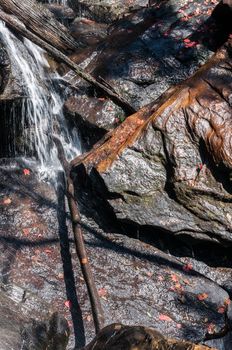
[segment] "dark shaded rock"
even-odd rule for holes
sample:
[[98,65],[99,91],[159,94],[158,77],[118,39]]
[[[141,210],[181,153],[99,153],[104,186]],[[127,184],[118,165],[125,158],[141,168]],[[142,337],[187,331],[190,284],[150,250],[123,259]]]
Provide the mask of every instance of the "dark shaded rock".
[[69,327],[67,321],[62,316],[55,312],[50,318],[47,314],[47,321],[41,321],[32,319],[32,314],[26,318],[22,311],[21,304],[13,300],[6,295],[5,291],[1,289],[0,292],[0,326],[1,346],[1,350],[7,350],[11,349],[18,350],[43,350],[47,349],[54,350],[66,350],[69,334]]
[[226,31],[228,35],[232,30],[232,1],[230,0],[222,0],[216,7],[213,12],[213,16],[218,24],[222,27],[222,29]]
[[27,325],[23,327],[21,334],[22,341],[22,345],[21,350],[47,350],[45,349],[54,350],[65,350],[67,347],[70,332],[67,320],[61,316],[57,313],[54,313],[51,317],[49,321],[45,322],[40,322],[33,320]]
[[107,36],[107,26],[85,18],[76,18],[71,25],[69,29],[73,37],[80,41],[86,45],[94,45],[98,43]]
[[[71,233],[71,224],[63,206],[62,185],[58,183],[58,208],[54,191],[47,184],[38,183],[33,174],[33,167],[29,176],[25,176],[17,163],[10,168],[2,160],[0,189],[1,213],[1,279],[6,295],[15,301],[20,307],[22,317],[29,318],[32,314],[41,319],[46,318],[45,312],[57,310],[71,320],[70,311],[74,322],[74,330],[80,347],[84,347],[81,321],[82,314],[85,324],[87,341],[93,340],[93,325],[90,315],[90,307],[85,287],[77,261]],[[90,219],[82,215],[82,226],[98,290],[104,287],[107,293],[102,302],[105,311],[106,323],[121,322],[131,325],[142,325],[155,328],[163,334],[173,338],[184,339],[194,342],[203,341],[209,329],[214,334],[220,334],[225,327],[225,314],[230,313],[229,296],[219,285],[193,270],[187,268],[177,259],[149,245],[119,234],[104,232]],[[70,309],[65,306],[65,300],[71,301]],[[68,348],[73,348],[73,333]],[[199,295],[206,293],[207,297],[203,301]],[[70,251],[74,257],[70,267]],[[61,256],[59,250],[59,236],[61,240]],[[73,277],[77,287],[77,295],[73,281]],[[66,220],[71,235],[67,232]],[[223,313],[217,311],[223,307]],[[208,328],[213,322],[214,328]],[[59,213],[57,222],[57,209]],[[78,306],[80,302],[81,312]]]
[[6,50],[4,46],[5,45],[0,44],[0,94],[4,94],[3,93],[8,83],[10,74],[10,61]]
[[90,18],[95,20],[99,22],[109,23],[120,18],[124,15],[131,11],[136,10],[142,7],[148,6],[150,0],[125,0],[127,1],[119,0],[114,1],[110,0],[105,0],[97,3],[93,0],[82,0],[78,1],[74,0],[69,0],[69,4],[76,12],[82,16]]
[[[210,16],[213,9],[212,3],[199,1],[191,2],[186,0],[182,1],[155,2],[152,7],[140,9],[111,25],[108,30],[109,35],[99,45],[95,44],[94,46],[72,56],[72,59],[97,78],[102,78],[124,97],[135,109],[139,109],[159,97],[171,86],[177,84],[190,76],[211,57],[214,51],[229,38],[224,33]],[[80,89],[80,100],[85,95],[84,100],[90,97],[89,102],[91,106],[93,94],[81,79],[70,77],[66,74],[65,78],[73,85]],[[67,74],[67,67],[63,71]],[[77,90],[74,95],[78,95]],[[77,117],[79,117],[77,109]]]
[[73,10],[70,8],[69,7],[57,4],[53,3],[55,4],[47,4],[46,6],[53,14],[57,20],[65,24],[69,24],[70,23],[74,20],[76,16]]

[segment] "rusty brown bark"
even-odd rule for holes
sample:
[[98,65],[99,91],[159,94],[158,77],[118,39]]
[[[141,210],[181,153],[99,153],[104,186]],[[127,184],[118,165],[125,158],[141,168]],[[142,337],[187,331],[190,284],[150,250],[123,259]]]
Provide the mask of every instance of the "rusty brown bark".
[[[208,82],[211,68],[215,67],[224,60],[229,59],[226,49],[222,48],[203,66],[191,77],[179,85],[171,88],[157,100],[149,105],[144,107],[136,113],[130,116],[120,125],[115,129],[104,136],[104,139],[99,141],[98,144],[85,154],[72,160],[71,164],[74,168],[82,162],[87,170],[95,167],[99,172],[103,172],[107,170],[118,156],[122,153],[124,149],[128,147],[134,143],[142,133],[149,123],[155,123],[162,114],[167,116],[167,121],[177,110],[184,110],[191,106],[201,96],[212,93],[213,89],[210,87]],[[224,145],[222,141],[219,149],[218,144],[218,139],[226,139],[226,135],[222,134],[224,129],[216,130],[212,121],[209,133],[205,133],[203,137],[207,147],[213,155],[219,162],[222,161],[226,164],[232,162],[228,157],[228,153],[223,148]],[[221,87],[218,87],[218,91],[213,93],[220,95],[220,91]]]

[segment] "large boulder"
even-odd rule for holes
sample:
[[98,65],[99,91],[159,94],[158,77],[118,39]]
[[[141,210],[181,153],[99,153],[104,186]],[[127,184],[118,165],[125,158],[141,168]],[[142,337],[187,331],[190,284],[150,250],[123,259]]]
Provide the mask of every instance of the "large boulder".
[[175,88],[170,90],[159,100],[130,117],[121,125],[114,132],[105,144],[93,150],[83,161],[88,170],[95,167],[102,180],[95,176],[96,172],[91,172],[95,187],[103,194],[113,209],[118,219],[124,222],[134,223],[140,227],[148,226],[152,227],[154,236],[157,228],[168,231],[174,235],[193,237],[197,239],[226,244],[232,244],[232,222],[231,169],[232,165],[231,152],[231,111],[232,79],[231,60],[230,55],[231,45],[230,43],[220,51],[190,79]]

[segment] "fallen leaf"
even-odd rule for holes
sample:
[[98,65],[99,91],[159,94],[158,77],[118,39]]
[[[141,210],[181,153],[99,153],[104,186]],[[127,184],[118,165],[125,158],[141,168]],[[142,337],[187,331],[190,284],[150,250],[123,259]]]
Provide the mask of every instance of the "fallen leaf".
[[9,198],[4,198],[3,203],[4,205],[8,205],[12,203],[12,200],[8,197]]
[[226,312],[226,307],[224,306],[222,306],[218,308],[217,311],[218,313],[223,314]]
[[30,174],[30,170],[25,168],[24,170],[23,168],[23,173],[25,176],[29,176]]
[[66,300],[64,303],[65,306],[70,309],[72,306],[72,304],[70,300]]
[[231,303],[231,301],[229,298],[225,299],[224,304],[224,305],[229,306]]
[[104,288],[100,288],[98,291],[98,295],[101,297],[106,297],[107,295],[107,290]]
[[179,277],[177,275],[173,274],[171,274],[171,278],[173,282],[179,282]]
[[59,273],[58,276],[59,279],[64,279],[64,274],[63,273]]
[[159,316],[159,320],[168,322],[172,322],[173,320],[168,316],[164,314],[160,314]]
[[202,301],[208,298],[208,294],[206,293],[202,293],[197,295],[198,300]]
[[89,323],[90,322],[92,321],[92,316],[91,315],[87,315],[86,319]]
[[208,334],[212,334],[215,333],[216,325],[212,323],[209,323],[207,327],[207,330]]
[[193,269],[193,265],[189,263],[188,263],[183,266],[183,270],[187,272],[192,270]]
[[152,277],[153,273],[148,271],[147,273],[146,271],[146,275],[149,277]]
[[30,229],[29,228],[25,228],[21,231],[23,231],[23,235],[26,236],[28,236],[30,233]]
[[158,278],[159,281],[164,281],[164,277],[159,275]]

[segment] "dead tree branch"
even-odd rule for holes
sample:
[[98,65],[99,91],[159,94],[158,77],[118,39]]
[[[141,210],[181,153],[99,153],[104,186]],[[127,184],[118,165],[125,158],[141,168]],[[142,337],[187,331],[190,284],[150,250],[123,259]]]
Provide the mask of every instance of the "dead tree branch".
[[[1,10],[0,11],[0,19],[4,21],[9,27],[18,33],[30,40],[37,45],[44,49],[53,57],[59,61],[61,61],[64,63],[78,75],[92,85],[101,90],[120,106],[129,114],[136,112],[133,106],[115,91],[115,89],[99,82],[94,77],[87,73],[76,64],[68,57],[59,50],[42,39],[35,34],[30,31],[25,27],[23,23],[13,16],[10,15]],[[2,1],[0,0],[0,5]]]
[[66,177],[66,183],[67,187],[66,192],[71,217],[74,236],[75,245],[78,258],[80,262],[81,268],[87,288],[91,304],[96,333],[98,333],[103,326],[104,322],[104,316],[103,311],[97,289],[94,280],[88,258],[82,233],[80,215],[77,202],[76,203],[74,192],[74,186],[73,181],[70,174],[70,164],[66,159],[63,147],[59,139],[54,136],[53,139],[56,145],[58,153],[58,156],[64,170]]

